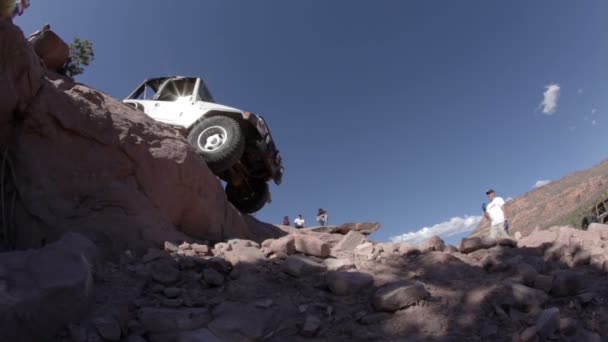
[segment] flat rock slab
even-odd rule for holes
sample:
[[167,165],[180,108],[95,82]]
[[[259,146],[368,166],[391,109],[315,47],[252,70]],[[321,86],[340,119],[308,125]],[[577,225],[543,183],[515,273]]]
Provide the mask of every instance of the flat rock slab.
[[258,264],[263,263],[266,259],[264,254],[259,247],[251,246],[241,246],[237,247],[233,246],[231,250],[224,252],[224,257],[229,263],[233,265],[237,265],[241,263],[248,264]]
[[348,223],[337,226],[333,226],[313,227],[303,229],[304,231],[308,231],[328,233],[335,233],[345,235],[349,232],[352,231],[358,232],[365,235],[368,235],[380,229],[381,224],[377,222],[359,222],[357,223]]
[[331,255],[336,256],[348,255],[352,255],[355,248],[359,245],[365,242],[366,238],[363,234],[355,231],[349,231],[336,246],[333,247],[331,251]]
[[351,269],[354,269],[355,267],[354,261],[351,259],[337,259],[329,258],[324,260],[324,264],[326,265],[328,270],[333,271],[343,271]]
[[214,320],[208,326],[212,333],[219,337],[224,341],[257,341],[262,339],[280,324],[281,318],[278,311],[270,309],[257,308],[254,304],[246,304],[234,302],[223,302],[216,307],[213,311]]
[[328,268],[323,264],[318,263],[311,259],[305,256],[301,255],[293,255],[288,257],[285,261],[283,265],[283,271],[293,276],[300,277],[325,272]]
[[424,284],[417,282],[415,283],[398,282],[385,285],[379,288],[374,295],[372,304],[377,311],[395,311],[411,305],[430,296],[430,293],[425,289]]
[[342,296],[351,295],[371,287],[374,282],[373,276],[367,273],[357,272],[341,272],[331,271],[327,273],[327,283],[329,288],[334,294]]

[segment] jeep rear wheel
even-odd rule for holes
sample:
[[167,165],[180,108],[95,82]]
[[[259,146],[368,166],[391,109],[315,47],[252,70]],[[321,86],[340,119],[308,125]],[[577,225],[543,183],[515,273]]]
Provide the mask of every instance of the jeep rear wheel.
[[195,125],[188,135],[188,141],[204,159],[211,170],[215,173],[225,171],[234,165],[242,156],[245,146],[243,134],[237,121],[229,117],[221,116],[215,116],[203,120]]
[[582,228],[582,230],[587,230],[590,224],[593,223],[597,223],[598,221],[596,217],[592,216],[588,216],[583,218],[581,226]]
[[226,187],[226,194],[229,201],[238,209],[243,213],[249,214],[257,212],[265,205],[268,200],[269,195],[268,184],[262,180],[249,180],[249,186],[236,187],[229,183]]

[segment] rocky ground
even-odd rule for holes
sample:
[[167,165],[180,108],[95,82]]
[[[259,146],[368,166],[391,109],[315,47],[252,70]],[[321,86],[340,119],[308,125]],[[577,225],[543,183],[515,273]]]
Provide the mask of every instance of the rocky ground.
[[[234,239],[212,245],[204,243],[165,243],[164,249],[151,249],[140,258],[125,251],[118,260],[104,261],[95,256],[95,246],[80,235],[70,234],[58,242],[32,253],[31,263],[4,270],[4,286],[19,285],[16,292],[8,291],[14,300],[13,312],[11,330],[3,340],[44,340],[45,333],[54,332],[53,341],[442,341],[600,341],[608,339],[608,281],[608,226],[594,224],[588,232],[560,226],[516,240],[464,239],[459,247],[444,244],[438,236],[418,245],[403,243],[374,243],[356,227],[379,227],[372,223],[344,225],[340,230],[346,234],[301,230],[259,244],[248,240]],[[26,279],[36,279],[37,289]],[[7,265],[5,252],[1,265]]]

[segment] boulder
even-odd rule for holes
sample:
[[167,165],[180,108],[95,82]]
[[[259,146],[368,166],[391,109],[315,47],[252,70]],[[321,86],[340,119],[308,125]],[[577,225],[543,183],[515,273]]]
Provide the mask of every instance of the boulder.
[[418,282],[414,283],[400,282],[396,282],[387,284],[379,288],[374,294],[372,303],[375,309],[379,311],[395,311],[411,305],[430,296],[429,292],[425,288],[423,283]]
[[363,234],[355,231],[349,231],[340,241],[337,245],[332,248],[331,253],[332,256],[347,256],[351,255],[356,247],[361,244],[365,242],[366,238]]
[[318,263],[307,257],[302,255],[292,255],[287,257],[283,265],[284,272],[296,277],[301,277],[324,272],[328,269],[325,265]]
[[588,226],[587,231],[591,233],[597,233],[599,236],[601,240],[608,240],[608,225],[606,224],[596,223],[592,223]]
[[537,337],[537,330],[536,326],[531,326],[524,330],[520,335],[520,340],[523,342],[528,342],[533,341],[538,338]]
[[444,242],[439,236],[435,235],[420,244],[419,247],[421,251],[444,251],[445,247],[445,243]]
[[373,276],[367,273],[355,272],[331,271],[327,273],[326,279],[329,288],[334,294],[342,296],[352,295],[369,288],[373,286],[374,280]]
[[398,255],[403,256],[415,255],[420,253],[421,252],[418,246],[414,244],[406,242],[401,242],[403,243],[399,243],[398,251]]
[[447,245],[444,250],[444,252],[449,253],[455,253],[459,252],[458,248],[452,245]]
[[583,287],[583,283],[580,274],[567,270],[563,270],[555,273],[551,290],[551,294],[559,297],[566,296],[572,296],[577,294]]
[[175,283],[180,278],[180,273],[177,267],[177,263],[173,260],[169,259],[157,259],[147,265],[153,280],[157,282],[165,285],[169,285]]
[[273,252],[278,256],[283,258],[293,254],[296,252],[295,240],[293,235],[287,235],[275,240],[270,244],[269,249]]
[[538,273],[535,268],[528,264],[524,262],[520,263],[518,263],[512,266],[516,269],[516,270],[518,274],[522,277],[523,283],[528,286],[532,286],[536,287],[535,285],[535,281],[538,276]]
[[546,293],[550,292],[553,286],[553,281],[554,277],[550,275],[547,275],[539,274],[535,277],[533,286],[538,289],[542,290]]
[[298,234],[294,236],[295,242],[295,250],[303,254],[324,258],[328,257],[330,254],[330,246],[313,235],[305,234]]
[[356,259],[367,260],[371,260],[373,256],[374,250],[374,246],[371,242],[367,242],[357,246],[354,251],[354,255]]
[[319,329],[321,325],[321,321],[317,316],[311,315],[307,315],[303,326],[301,332],[302,335],[306,337],[311,337],[315,335]]
[[497,245],[501,246],[514,248],[517,247],[517,240],[513,239],[509,237],[504,237],[496,240]]
[[541,338],[545,339],[552,336],[560,327],[560,311],[557,307],[554,307],[543,310],[537,319],[535,325],[536,330]]
[[211,254],[210,253],[210,249],[209,246],[202,244],[195,243],[191,244],[191,249],[198,254],[207,255]]
[[364,235],[369,235],[374,232],[378,230],[381,226],[381,224],[377,222],[363,222],[359,223],[349,223],[343,224],[337,227],[334,232],[342,234],[346,234],[351,231],[355,231]]
[[507,263],[503,261],[494,254],[488,254],[482,259],[481,264],[483,269],[489,272],[500,272],[504,271],[510,267],[511,266]]
[[98,251],[93,243],[81,235],[74,233],[67,233],[61,239],[38,250],[33,250],[10,252],[0,254],[0,295],[3,299],[0,304],[0,341],[34,341],[45,340],[56,333],[59,329],[80,318],[86,310],[93,291],[93,267],[98,261]]
[[329,258],[324,260],[324,264],[326,265],[328,270],[333,271],[345,271],[350,269],[354,269],[355,267],[353,260],[349,259],[339,259]]
[[574,267],[584,265],[588,265],[590,262],[591,258],[591,254],[589,251],[583,250],[582,249],[575,252],[575,253],[572,257],[572,262],[568,264],[572,267]]
[[481,238],[477,237],[471,237],[473,238],[468,238],[462,239],[460,245],[459,249],[461,253],[466,254],[468,254],[477,250],[484,248]]
[[241,263],[251,265],[255,265],[260,264],[266,261],[266,257],[260,248],[259,244],[253,241],[236,239],[233,239],[224,244],[225,243],[219,243],[215,245],[216,252],[213,254],[222,256],[231,264],[235,266]]
[[518,284],[511,284],[510,286],[513,303],[509,303],[517,308],[524,309],[529,309],[533,308],[540,307],[548,300],[548,295],[544,292],[524,285]]

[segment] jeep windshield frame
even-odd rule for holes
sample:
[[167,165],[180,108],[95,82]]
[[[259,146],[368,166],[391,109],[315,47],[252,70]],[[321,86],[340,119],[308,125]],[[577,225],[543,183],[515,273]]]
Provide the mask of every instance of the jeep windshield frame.
[[[127,100],[141,100],[164,101],[171,102],[176,101],[182,98],[188,98],[200,101],[215,103],[212,95],[201,78],[176,76],[174,77],[164,77],[147,79],[138,86],[127,98]],[[152,93],[152,96],[147,96],[148,92]]]

